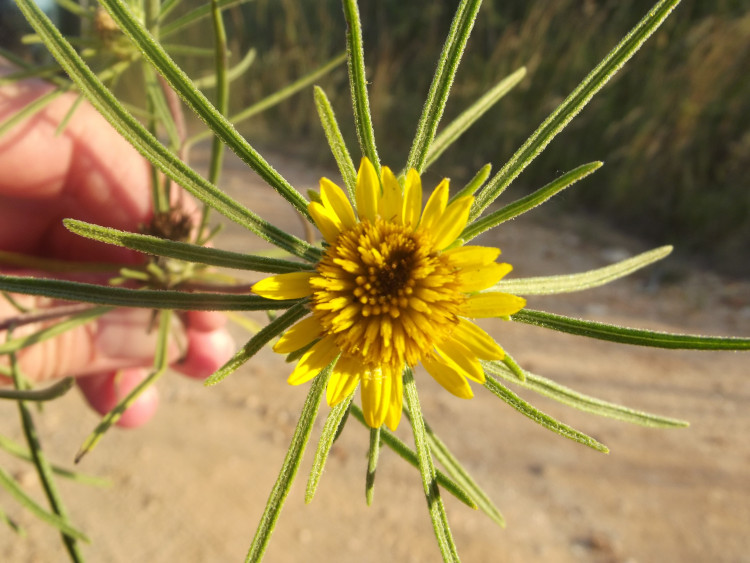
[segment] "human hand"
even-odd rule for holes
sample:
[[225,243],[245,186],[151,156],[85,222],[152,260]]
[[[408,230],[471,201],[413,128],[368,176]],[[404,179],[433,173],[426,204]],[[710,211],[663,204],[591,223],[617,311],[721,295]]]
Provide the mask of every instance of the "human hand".
[[[77,98],[72,94],[64,94],[53,101],[41,112],[17,125],[0,138],[0,250],[65,261],[131,264],[143,262],[142,254],[75,236],[63,227],[61,219],[69,217],[128,231],[138,231],[152,216],[150,173],[147,162],[87,103],[81,103],[60,135],[55,132]],[[155,347],[155,331],[147,331],[151,321],[151,311],[121,309],[105,315],[95,322],[26,349],[19,354],[20,366],[29,379],[40,381],[71,375],[77,376],[80,388],[91,406],[100,413],[107,412],[147,375]],[[225,316],[214,312],[189,312],[176,320],[169,348],[173,368],[191,377],[204,378],[220,367],[232,354],[235,345],[225,328]],[[42,81],[28,80],[0,87],[0,123],[49,90],[50,86]],[[147,421],[155,411],[158,400],[156,388],[150,387],[123,415],[117,423],[122,426],[137,426]],[[0,319],[12,316],[15,311],[6,301],[0,299]],[[50,303],[36,298],[23,298],[25,303],[35,308]],[[185,198],[183,207],[189,212],[196,210],[191,201]]]

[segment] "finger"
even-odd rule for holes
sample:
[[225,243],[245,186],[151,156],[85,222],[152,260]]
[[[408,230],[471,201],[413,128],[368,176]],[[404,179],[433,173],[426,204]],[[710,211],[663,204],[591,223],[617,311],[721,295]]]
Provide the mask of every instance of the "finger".
[[[60,223],[61,218],[70,217],[132,231],[151,217],[151,202],[148,163],[88,103],[80,104],[61,134],[56,130],[77,99],[73,94],[67,94],[57,98],[39,113],[17,125],[0,139],[0,249],[25,252],[89,261],[136,260],[137,253],[86,240],[71,234]],[[39,81],[25,81],[0,88],[0,121],[21,109],[52,87]]]
[[[87,401],[95,411],[102,415],[106,415],[110,411],[139,384],[147,377],[148,371],[144,369],[127,369],[118,371],[81,377],[77,381],[78,385]],[[143,425],[152,418],[157,409],[159,400],[156,387],[152,385],[145,389],[132,405],[126,409],[116,423],[120,427],[131,428]]]
[[230,334],[224,328],[208,332],[192,330],[187,330],[188,344],[187,352],[182,360],[172,365],[173,369],[189,377],[200,379],[204,379],[212,374],[231,358],[235,350],[235,344]]
[[225,314],[214,311],[187,311],[184,316],[185,317],[187,326],[192,330],[207,332],[223,328],[226,324],[227,320]]

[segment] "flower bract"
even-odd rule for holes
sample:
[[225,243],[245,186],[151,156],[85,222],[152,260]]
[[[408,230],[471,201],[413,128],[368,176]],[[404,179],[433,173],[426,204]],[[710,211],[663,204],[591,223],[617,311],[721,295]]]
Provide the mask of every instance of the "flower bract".
[[325,252],[315,270],[282,274],[266,278],[253,286],[254,293],[272,299],[308,298],[311,313],[284,333],[274,347],[275,352],[286,354],[305,349],[288,380],[293,385],[305,383],[334,361],[326,393],[328,405],[336,405],[361,385],[362,405],[367,424],[376,429],[384,423],[393,430],[398,426],[402,410],[402,375],[405,368],[420,365],[449,392],[464,399],[474,396],[467,380],[483,383],[485,376],[479,360],[500,360],[505,356],[501,347],[469,318],[506,317],[524,308],[525,299],[504,292],[486,291],[512,270],[509,264],[495,262],[501,251],[497,248],[462,245],[458,237],[467,224],[473,196],[458,197],[449,203],[449,184],[446,178],[435,188],[422,210],[422,186],[418,172],[410,169],[401,185],[389,168],[383,166],[380,178],[371,162],[364,157],[356,179],[355,210],[342,189],[326,178],[320,180],[320,202],[311,202],[307,208],[326,242]]

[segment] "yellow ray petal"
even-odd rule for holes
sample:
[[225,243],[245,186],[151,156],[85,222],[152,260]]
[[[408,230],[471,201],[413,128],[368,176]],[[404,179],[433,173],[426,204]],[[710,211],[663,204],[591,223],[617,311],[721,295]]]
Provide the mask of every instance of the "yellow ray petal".
[[335,244],[338,237],[341,232],[343,226],[340,219],[333,210],[317,202],[311,202],[308,206],[308,210],[318,228],[326,241],[331,245]]
[[473,196],[466,196],[457,199],[447,206],[444,212],[435,225],[434,232],[435,246],[438,250],[442,250],[452,244],[464,229],[468,220],[471,207],[474,200]]
[[483,360],[502,360],[505,354],[502,348],[495,342],[493,338],[477,325],[466,319],[459,318],[459,322],[452,332],[451,337],[471,350],[476,357]]
[[525,299],[511,294],[499,292],[486,292],[469,296],[462,308],[460,315],[471,318],[478,318],[501,317],[511,315],[517,312],[524,307],[526,303]]
[[463,268],[459,273],[460,291],[470,293],[483,290],[493,286],[512,270],[512,265],[505,263],[493,263],[488,265],[472,268]]
[[451,365],[454,369],[458,368],[459,373],[463,376],[483,384],[485,380],[484,372],[477,358],[472,354],[471,350],[462,344],[450,338],[448,338],[436,348],[439,354],[445,359],[447,364]]
[[492,247],[474,246],[460,246],[445,251],[442,255],[446,256],[454,267],[467,268],[483,266],[492,263],[500,254],[500,249]]
[[327,404],[332,407],[337,405],[354,391],[360,379],[361,364],[356,360],[342,357],[339,360],[332,373],[327,386],[326,395]]
[[317,375],[320,371],[331,363],[338,356],[339,351],[335,344],[335,339],[332,337],[325,337],[317,343],[301,357],[295,368],[288,379],[288,383],[292,385],[298,385],[308,381]]
[[402,217],[401,217],[403,202],[402,190],[396,178],[390,169],[384,166],[381,170],[381,174],[383,185],[383,195],[381,199],[380,197],[378,211],[380,216],[387,221],[401,223]]
[[375,223],[380,195],[380,183],[375,169],[373,165],[367,157],[363,157],[358,173],[357,177],[355,193],[356,197],[357,210],[360,220],[366,219],[373,223]]
[[311,278],[315,276],[316,272],[311,271],[309,272],[292,272],[269,277],[261,280],[252,286],[251,291],[256,294],[265,298],[278,300],[285,299],[295,299],[305,297],[312,294],[312,290],[309,282]]
[[274,352],[282,354],[287,354],[295,351],[307,345],[321,335],[322,330],[318,319],[314,317],[306,317],[294,325],[284,333],[273,347]]
[[442,386],[447,390],[458,397],[468,399],[473,397],[473,393],[466,379],[453,367],[438,358],[426,358],[422,360],[422,364],[429,374]]
[[385,423],[393,432],[398,428],[402,413],[403,389],[403,367],[399,367],[392,373],[391,382],[392,386],[390,403],[386,417]]
[[419,221],[420,214],[422,203],[422,188],[420,176],[414,169],[410,169],[407,174],[404,193],[402,212],[402,221],[405,226],[415,228]]
[[356,219],[352,207],[344,191],[336,184],[326,178],[321,178],[320,183],[320,191],[323,204],[337,215],[343,227],[348,229],[356,225]]
[[361,393],[364,416],[367,423],[371,428],[377,428],[381,426],[385,420],[389,408],[392,383],[389,377],[380,369],[366,372],[362,377],[361,382]]
[[419,226],[424,229],[432,230],[438,226],[440,220],[446,208],[449,194],[449,183],[448,179],[443,179],[433,192],[426,203]]

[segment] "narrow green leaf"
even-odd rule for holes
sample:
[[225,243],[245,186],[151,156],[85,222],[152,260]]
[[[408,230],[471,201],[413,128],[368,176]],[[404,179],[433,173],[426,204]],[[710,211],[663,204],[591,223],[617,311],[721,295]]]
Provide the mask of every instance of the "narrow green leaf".
[[505,527],[505,520],[499,510],[453,454],[447,446],[432,430],[428,424],[425,424],[428,439],[430,446],[430,450],[435,457],[446,469],[448,473],[469,495],[478,508],[484,512],[488,517],[501,527]]
[[305,504],[312,502],[324,469],[331,448],[340,431],[342,422],[347,414],[354,394],[354,392],[331,409],[322,430],[315,456],[310,473],[307,484],[305,496]]
[[584,79],[524,143],[481,192],[475,202],[470,218],[472,220],[482,213],[578,113],[607,82],[632,56],[662,23],[681,0],[660,0],[625,37]]
[[561,191],[592,173],[602,166],[603,162],[594,162],[577,167],[538,190],[468,225],[459,237],[468,241],[482,233],[502,223],[518,216],[543,203]]
[[446,563],[459,561],[457,550],[450,531],[444,506],[436,479],[436,473],[426,435],[425,427],[415,383],[411,369],[407,367],[404,371],[404,392],[407,406],[411,415],[409,419],[411,423],[423,486],[436,538],[440,548],[443,559]]
[[44,39],[47,47],[86,97],[123,137],[166,175],[203,202],[215,208],[230,219],[247,228],[259,236],[297,256],[310,261],[317,261],[321,254],[320,250],[270,224],[213,186],[179,159],[152,135],[128,112],[102,83],[33,1],[29,0],[18,0],[17,4],[31,24]]
[[331,366],[328,366],[314,379],[301,413],[288,450],[276,482],[272,490],[246,558],[246,563],[256,563],[262,559],[286,498],[292,485],[300,464],[315,421],[321,400],[325,392],[326,385],[330,375]]
[[[54,464],[50,467],[55,474],[79,483],[101,487],[109,487],[112,483],[107,479],[71,471]],[[4,436],[0,435],[0,448],[17,458],[27,461],[33,461],[32,455],[28,449],[8,438]]]
[[0,522],[4,523],[15,533],[21,538],[25,538],[27,535],[25,529],[21,527],[18,523],[11,519],[4,510],[0,506]]
[[[52,400],[61,397],[74,387],[76,381],[71,377],[67,377],[43,389],[10,389],[0,388],[0,399],[9,399],[19,401],[31,401],[36,402]],[[0,437],[0,442],[2,441],[2,437]]]
[[[236,125],[278,104],[313,84],[322,77],[330,72],[342,63],[346,59],[346,54],[342,53],[317,69],[305,75],[296,81],[253,104],[228,119]],[[203,139],[210,137],[213,133],[209,130],[197,134],[189,139],[187,144],[191,146]]]
[[[448,98],[460,60],[471,32],[479,9],[481,5],[481,0],[462,0],[456,10],[449,33],[440,55],[438,63],[419,122],[407,162],[406,169],[414,169],[421,174],[426,167],[426,161]],[[446,137],[444,142],[450,138]]]
[[336,161],[343,180],[351,201],[355,201],[356,173],[356,169],[340,130],[331,105],[325,93],[319,86],[314,87],[314,98],[318,114],[327,139],[332,153]]
[[706,336],[698,335],[678,334],[623,327],[591,321],[587,321],[540,311],[525,309],[511,316],[512,320],[576,335],[626,344],[672,349],[707,350],[734,350],[739,351],[750,350],[750,338]]
[[0,124],[0,138],[12,128],[22,121],[35,115],[46,107],[53,101],[61,95],[65,93],[65,89],[59,88],[50,91],[36,98],[21,109],[13,114]]
[[490,174],[492,166],[488,163],[482,167],[468,183],[460,190],[452,196],[449,201],[451,202],[460,197],[469,196],[474,194],[486,181]]
[[[257,50],[252,47],[236,65],[228,69],[226,73],[227,80],[230,84],[233,82],[244,74],[254,62],[257,55]],[[204,89],[215,88],[217,84],[217,74],[213,74],[194,80],[193,82],[196,87],[200,89]]]
[[62,533],[66,535],[88,543],[90,542],[86,535],[72,526],[64,519],[47,511],[33,500],[30,496],[26,494],[23,490],[13,478],[0,467],[0,486],[4,488],[11,496],[36,517],[59,530]]
[[[165,24],[161,25],[160,36],[165,38],[175,33],[180,31],[186,27],[209,17],[211,13],[211,6],[208,4],[202,4],[179,18]],[[219,0],[218,5],[220,9],[227,9],[249,1],[250,0]],[[165,2],[160,19],[163,19],[179,2],[172,3]]]
[[103,417],[92,433],[86,439],[75,457],[75,463],[77,463],[98,444],[106,432],[120,419],[123,414],[137,399],[144,391],[152,385],[168,370],[168,359],[167,350],[169,346],[168,341],[170,334],[170,325],[173,311],[165,310],[160,312],[158,338],[156,346],[152,372],[138,384],[107,413]]
[[52,298],[115,306],[158,309],[168,309],[202,311],[221,310],[269,310],[284,309],[296,304],[299,300],[270,300],[254,295],[243,295],[208,293],[193,293],[165,290],[128,289],[75,282],[27,277],[0,276],[0,290],[31,295],[40,295]]
[[368,158],[380,175],[380,163],[377,151],[369,103],[362,37],[362,31],[359,11],[356,0],[342,0],[347,27],[346,37],[350,86],[354,111],[356,129],[362,154]]
[[491,392],[522,414],[546,428],[562,436],[587,446],[598,451],[605,453],[609,452],[608,448],[589,436],[578,431],[540,411],[522,399],[491,376],[488,376],[485,381],[485,387]]
[[298,320],[310,313],[305,302],[298,302],[289,308],[286,312],[279,316],[258,332],[227,362],[204,382],[204,386],[213,386],[235,371],[259,351],[266,344],[273,338],[279,335]]
[[662,428],[676,428],[689,426],[688,422],[681,420],[636,410],[631,408],[592,397],[576,391],[541,376],[526,372],[526,380],[521,382],[515,374],[500,362],[483,362],[484,369],[488,372],[499,377],[567,405],[582,411],[647,427]]
[[435,138],[428,151],[424,165],[424,170],[432,165],[442,154],[448,148],[470,127],[511,90],[522,81],[526,74],[526,68],[522,67],[500,81],[443,129]]
[[[419,461],[416,452],[410,448],[406,444],[385,428],[381,428],[381,436],[382,442],[413,467],[419,470]],[[470,494],[444,473],[436,468],[436,478],[438,485],[453,495],[460,501],[469,507],[476,510],[478,508]],[[350,411],[355,418],[365,427],[369,428],[366,423],[361,409],[352,403]]]
[[381,439],[380,436],[380,428],[370,428],[370,436],[368,454],[368,461],[365,488],[366,492],[366,504],[370,507],[372,504],[374,493],[374,488],[377,465],[379,457]]
[[84,237],[128,248],[149,254],[220,267],[271,273],[286,273],[315,268],[311,264],[264,257],[233,252],[145,235],[138,234],[100,226],[73,219],[66,219],[62,222],[68,230]]
[[534,295],[545,295],[579,291],[597,287],[611,282],[634,272],[666,257],[673,250],[673,246],[663,246],[611,265],[582,273],[563,275],[527,278],[504,280],[493,286],[492,290],[505,292],[523,296]]
[[83,325],[96,319],[112,309],[108,307],[96,307],[83,310],[72,315],[68,318],[29,334],[8,340],[0,345],[0,354],[6,354],[11,353],[55,337],[79,326]]

